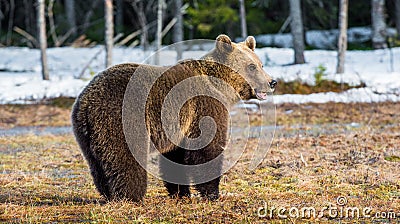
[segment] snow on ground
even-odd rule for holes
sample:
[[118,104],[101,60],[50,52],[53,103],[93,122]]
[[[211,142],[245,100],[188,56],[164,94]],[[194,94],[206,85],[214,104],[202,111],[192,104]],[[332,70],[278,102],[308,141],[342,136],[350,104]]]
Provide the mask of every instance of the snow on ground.
[[[319,93],[307,95],[280,95],[274,96],[274,103],[302,103],[313,102],[318,103],[331,102],[367,102],[400,101],[400,48],[389,50],[363,51],[349,51],[346,55],[346,73],[342,75],[335,74],[336,60],[336,52],[321,50],[306,51],[305,56],[307,63],[302,65],[290,65],[293,61],[293,50],[285,48],[262,48],[255,51],[265,65],[265,69],[273,78],[288,81],[299,80],[311,84],[315,83],[314,73],[318,66],[326,67],[327,79],[356,85],[362,82],[368,87],[357,89],[352,89],[342,93]],[[61,96],[76,97],[82,89],[96,73],[104,69],[104,51],[102,46],[91,48],[74,48],[68,47],[48,49],[48,56],[51,81],[45,81],[41,80],[40,55],[38,50],[25,48],[0,48],[0,103],[27,103],[36,102],[42,99]],[[127,62],[142,62],[149,56],[150,52],[145,53],[137,48],[115,48],[113,52],[115,64]],[[161,64],[175,64],[176,51],[167,50],[161,53]],[[205,53],[207,49],[193,51],[185,51],[184,58],[198,58]],[[87,67],[82,77],[78,79],[85,67]]]
[[[289,49],[269,48],[256,51],[264,62],[269,65],[266,70],[272,77],[286,81],[300,80],[309,84],[315,84],[315,79],[314,75],[318,66],[322,66],[327,69],[325,79],[332,80],[339,82],[347,83],[351,85],[357,85],[361,83],[365,83],[369,92],[377,94],[392,94],[400,96],[400,48],[395,48],[391,50],[359,51],[349,51],[346,53],[345,74],[335,74],[337,60],[335,51],[326,51],[320,50],[306,51],[305,56],[307,63],[300,65],[289,65],[293,60],[293,51]],[[391,99],[397,99],[392,97]]]

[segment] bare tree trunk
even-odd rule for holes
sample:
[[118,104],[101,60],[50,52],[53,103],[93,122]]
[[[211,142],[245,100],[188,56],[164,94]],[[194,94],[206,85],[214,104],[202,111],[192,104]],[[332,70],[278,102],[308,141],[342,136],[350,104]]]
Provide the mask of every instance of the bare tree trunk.
[[47,11],[49,23],[50,29],[50,34],[53,40],[55,48],[60,46],[60,41],[59,43],[58,37],[56,33],[56,27],[54,19],[53,8],[55,0],[49,0]]
[[108,67],[112,65],[112,60],[113,40],[114,33],[113,14],[113,4],[112,0],[104,0],[105,4],[105,35],[106,55],[106,67]]
[[75,0],[65,0],[65,11],[70,29],[72,29],[72,36],[75,36],[77,31],[76,29],[77,25],[76,21],[75,6]]
[[163,24],[162,23],[162,14],[164,2],[163,0],[158,0],[157,17],[157,24],[156,43],[156,51],[157,51],[155,59],[155,64],[158,65],[160,64],[159,52],[157,52],[161,49],[162,41],[162,28]]
[[39,33],[39,38],[41,56],[42,72],[42,76],[43,80],[49,80],[49,75],[47,61],[47,56],[46,52],[47,46],[46,25],[45,18],[45,0],[37,0],[38,5],[37,6],[37,13],[38,17],[37,21]]
[[12,38],[12,32],[14,24],[15,6],[15,0],[10,0],[10,6],[8,22],[8,28],[6,42],[7,46],[11,44]]
[[395,0],[395,8],[396,20],[395,24],[396,22],[397,38],[399,41],[400,39],[400,0]]
[[177,61],[178,60],[182,59],[182,46],[179,42],[183,41],[183,17],[181,9],[182,7],[182,0],[175,0],[175,13],[177,21],[175,25],[174,24],[173,37],[173,41],[174,43],[178,43],[180,44],[176,44],[177,57]]
[[372,24],[372,41],[373,47],[374,49],[378,49],[387,48],[386,38],[387,36],[386,29],[385,14],[384,10],[385,0],[372,0],[372,8],[371,12]]
[[247,31],[246,14],[244,0],[239,0],[240,8],[240,12],[241,28],[241,33],[243,38],[246,38],[248,34],[247,35]]
[[139,2],[133,1],[135,2],[131,2],[131,4],[137,16],[138,20],[139,23],[142,30],[141,38],[140,43],[141,41],[141,45],[144,51],[146,51],[148,47],[148,32],[147,21],[145,13],[145,11],[142,0],[137,1]]
[[304,37],[303,24],[302,19],[301,4],[300,0],[289,0],[290,6],[291,26],[291,30],[295,55],[295,64],[301,64],[305,63],[304,52]]
[[123,6],[124,6],[123,3],[125,1],[121,0],[116,0],[116,9],[115,24],[117,32],[122,32],[124,23],[123,16],[124,9]]
[[347,48],[347,38],[348,18],[348,0],[340,0],[339,24],[339,28],[340,32],[338,40],[338,61],[336,69],[336,73],[340,74],[344,73],[345,55]]

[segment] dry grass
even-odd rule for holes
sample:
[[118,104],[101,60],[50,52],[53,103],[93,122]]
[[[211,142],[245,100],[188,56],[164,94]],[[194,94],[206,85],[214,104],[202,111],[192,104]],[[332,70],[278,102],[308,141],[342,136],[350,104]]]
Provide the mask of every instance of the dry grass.
[[[235,223],[252,222],[296,223],[303,222],[341,223],[390,222],[400,222],[399,213],[397,219],[350,218],[330,217],[326,211],[322,218],[279,218],[276,209],[272,211],[273,217],[258,218],[257,211],[266,202],[268,206],[267,213],[271,212],[271,207],[300,208],[312,206],[319,211],[324,207],[337,206],[336,197],[345,196],[348,201],[344,207],[372,208],[371,215],[392,211],[400,213],[400,139],[399,114],[400,104],[334,104],[280,105],[277,112],[278,122],[283,128],[278,130],[270,151],[262,164],[253,172],[246,169],[251,154],[246,153],[238,164],[222,178],[220,199],[214,202],[201,199],[197,195],[182,200],[170,199],[160,181],[150,178],[148,191],[143,203],[139,204],[124,202],[105,202],[96,191],[91,179],[87,166],[72,135],[55,136],[51,135],[40,136],[28,135],[12,137],[0,137],[0,222],[148,222],[171,223]],[[0,110],[10,112],[5,117],[2,112],[2,118],[15,115],[16,125],[42,124],[55,126],[69,117],[67,109],[54,108],[49,106],[26,106],[15,109],[18,113],[13,115],[12,106],[1,106]],[[316,132],[306,132],[314,125],[330,123],[346,124],[353,122],[361,123],[359,128],[346,127],[327,132],[322,125]],[[59,114],[46,122],[47,117],[33,113],[36,109],[40,111],[53,111]],[[251,149],[257,143],[254,138],[249,145]]]
[[[354,122],[376,126],[389,124],[400,123],[400,103],[357,103],[353,104],[335,103],[328,103],[326,104],[281,104],[276,109],[277,121],[277,125],[282,125],[286,126],[301,125],[335,123],[349,123]],[[71,100],[61,105],[52,103],[52,105],[0,105],[0,127],[5,129],[20,126],[70,126],[70,109],[72,102]],[[253,117],[257,124],[257,116]]]
[[0,128],[10,128],[18,126],[67,126],[71,125],[70,118],[70,109],[55,106],[43,105],[0,105]]

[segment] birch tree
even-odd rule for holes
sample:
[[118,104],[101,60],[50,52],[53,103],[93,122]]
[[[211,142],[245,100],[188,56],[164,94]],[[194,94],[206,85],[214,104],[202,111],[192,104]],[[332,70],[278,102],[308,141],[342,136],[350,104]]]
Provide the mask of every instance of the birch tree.
[[113,4],[112,0],[104,0],[105,4],[105,35],[106,55],[106,67],[108,67],[112,65],[112,59],[113,39],[114,34],[113,13]]
[[344,73],[345,55],[347,48],[347,38],[348,18],[348,0],[340,0],[339,22],[339,29],[340,31],[338,41],[338,57],[337,62],[336,73],[340,74]]
[[41,58],[42,72],[42,76],[43,80],[49,80],[49,74],[47,62],[47,56],[46,52],[47,46],[46,25],[45,18],[45,0],[37,0],[37,16],[38,36],[40,46]]
[[387,36],[386,29],[385,14],[384,10],[385,0],[372,0],[372,8],[371,12],[372,24],[372,44],[374,49],[378,49],[387,48],[386,37]]
[[162,16],[164,1],[162,0],[158,0],[157,13],[157,24],[156,43],[156,51],[155,64],[159,65],[160,63],[159,52],[157,52],[161,49],[162,41]]
[[289,0],[290,11],[291,23],[290,22],[291,28],[291,32],[293,40],[293,44],[295,56],[294,55],[295,62],[293,63],[297,64],[301,64],[305,63],[304,52],[304,37],[303,24],[302,19],[301,4],[300,0]]
[[68,23],[72,31],[71,35],[72,34],[74,37],[76,33],[76,29],[77,25],[76,22],[75,5],[75,0],[65,0],[65,11],[67,18]]
[[[175,16],[177,20],[176,24],[174,25],[173,36],[173,42],[176,43],[183,41],[183,24],[182,5],[182,0],[176,0],[174,1],[175,5]],[[177,57],[177,61],[178,60],[182,59],[182,48],[181,44],[176,44]]]
[[240,13],[241,29],[241,34],[243,38],[246,38],[248,34],[247,35],[247,31],[246,14],[244,0],[239,0],[240,8]]

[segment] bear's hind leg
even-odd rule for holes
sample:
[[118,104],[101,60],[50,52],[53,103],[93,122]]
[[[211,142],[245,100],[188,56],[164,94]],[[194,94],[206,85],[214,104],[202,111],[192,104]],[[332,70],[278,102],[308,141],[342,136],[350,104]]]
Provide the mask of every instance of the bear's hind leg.
[[[176,179],[184,181],[188,180],[186,175],[182,169],[175,169],[171,167],[170,167],[166,164],[164,159],[160,159],[160,168],[161,174],[163,179]],[[164,184],[167,189],[169,196],[182,198],[183,197],[190,197],[190,192],[189,185],[183,185],[179,184],[171,183],[164,181]],[[176,147],[176,148],[169,152],[163,154],[163,156],[167,159],[179,164],[184,164],[184,160],[185,150],[181,148]]]
[[90,171],[95,185],[100,194],[108,200],[109,200],[111,196],[108,184],[108,180],[105,174],[103,169],[99,163],[99,161],[94,158],[93,155],[90,154],[85,156],[88,162],[90,167]]
[[[125,163],[115,164],[109,164],[112,168],[108,174],[109,178],[108,183],[110,190],[111,196],[110,200],[116,200],[125,199],[130,201],[137,202],[142,201],[147,189],[147,174],[146,170],[137,163],[133,156],[128,154],[129,159],[125,159]],[[122,161],[121,159],[117,161]]]

